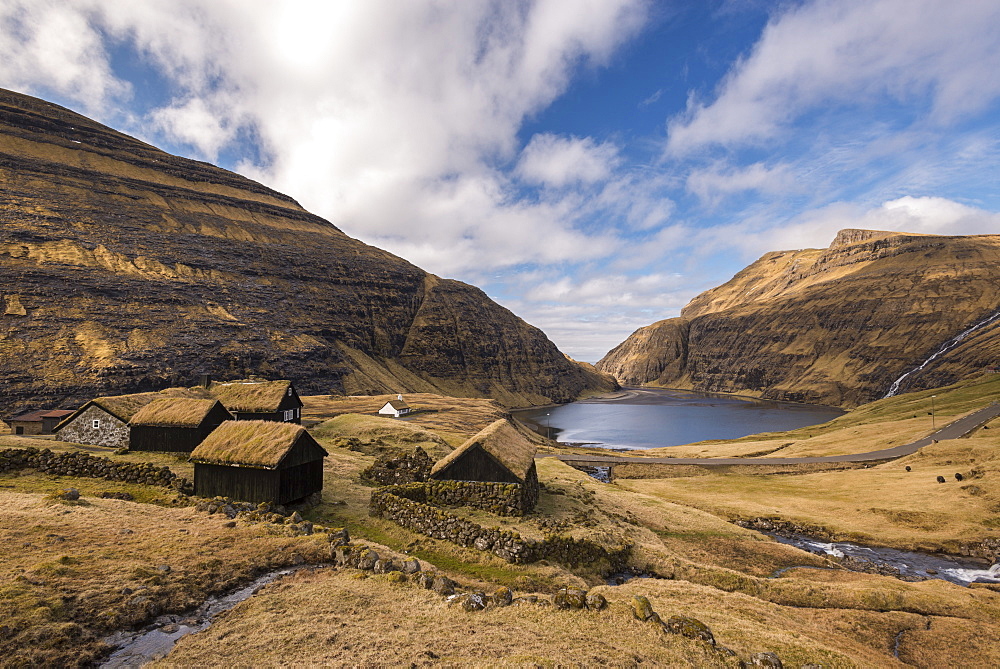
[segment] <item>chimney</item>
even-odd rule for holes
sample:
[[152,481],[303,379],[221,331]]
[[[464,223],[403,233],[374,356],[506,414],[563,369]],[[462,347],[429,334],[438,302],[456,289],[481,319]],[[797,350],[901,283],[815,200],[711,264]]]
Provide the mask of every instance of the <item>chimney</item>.
[[397,397],[398,400],[401,401],[403,400],[403,398],[402,394],[398,394]]

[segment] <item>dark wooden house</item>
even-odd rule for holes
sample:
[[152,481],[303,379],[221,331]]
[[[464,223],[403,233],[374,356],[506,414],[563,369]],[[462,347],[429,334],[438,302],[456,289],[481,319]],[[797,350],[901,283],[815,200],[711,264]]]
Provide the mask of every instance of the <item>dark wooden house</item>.
[[303,405],[291,381],[286,380],[266,381],[247,381],[213,382],[208,386],[208,392],[222,403],[236,420],[259,420],[285,422],[299,424],[301,420],[301,410]]
[[21,435],[50,435],[58,424],[69,415],[74,413],[70,410],[35,410],[12,418],[9,422],[12,434]]
[[225,421],[233,418],[218,400],[207,399],[166,398],[156,400],[147,404],[135,414],[130,422],[129,449],[139,451],[157,451],[190,452]]
[[273,502],[285,504],[299,500],[323,489],[323,459],[328,454],[305,429],[298,425],[268,421],[231,421],[223,424],[192,452],[190,459],[194,464],[194,480],[195,494],[201,496],[225,496],[251,502]]
[[514,483],[522,486],[522,494],[526,509],[532,509],[538,497],[539,487],[534,458],[538,448],[523,431],[505,418],[494,422],[436,463],[430,474],[431,479],[444,480]]

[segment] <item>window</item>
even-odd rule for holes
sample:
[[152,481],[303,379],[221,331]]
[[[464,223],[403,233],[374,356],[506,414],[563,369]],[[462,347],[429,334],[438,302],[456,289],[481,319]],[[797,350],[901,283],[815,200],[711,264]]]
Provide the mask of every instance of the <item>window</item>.
[[294,410],[285,410],[284,413],[284,421],[290,421],[294,419]]
[[92,422],[92,428],[95,429],[99,429],[100,427],[100,420],[95,418]]

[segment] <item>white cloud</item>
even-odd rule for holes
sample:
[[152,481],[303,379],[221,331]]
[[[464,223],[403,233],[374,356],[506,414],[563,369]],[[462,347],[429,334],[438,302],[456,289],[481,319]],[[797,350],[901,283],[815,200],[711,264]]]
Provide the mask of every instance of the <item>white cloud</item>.
[[184,102],[155,110],[150,116],[155,128],[178,141],[194,146],[203,158],[210,161],[217,160],[220,149],[234,138],[236,131],[226,113],[221,110],[209,108],[210,102],[200,98],[193,98]]
[[610,143],[598,144],[590,138],[568,138],[545,133],[534,135],[522,152],[515,173],[524,180],[529,182],[557,188],[580,183],[589,184],[608,179],[621,161],[618,148]]
[[930,119],[941,124],[982,110],[1000,95],[1000,78],[994,76],[1000,63],[1000,44],[995,37],[1000,20],[1000,3],[974,0],[945,3],[938,0],[815,0],[774,17],[749,56],[739,61],[719,86],[715,100],[706,104],[692,97],[685,113],[669,121],[668,152],[681,155],[709,145],[735,146],[772,140],[799,116],[832,104],[865,107],[887,98],[905,104],[927,96]]
[[0,82],[5,87],[31,94],[52,93],[78,101],[88,113],[105,113],[109,104],[130,96],[130,86],[113,75],[109,63],[109,57],[100,34],[90,26],[85,8],[67,10],[61,3],[42,0],[6,0],[0,7]]
[[708,168],[692,170],[687,177],[687,188],[705,202],[718,203],[723,196],[750,190],[766,193],[786,193],[795,189],[794,178],[788,165],[781,164],[771,167],[758,162],[744,167],[723,166],[716,164]]

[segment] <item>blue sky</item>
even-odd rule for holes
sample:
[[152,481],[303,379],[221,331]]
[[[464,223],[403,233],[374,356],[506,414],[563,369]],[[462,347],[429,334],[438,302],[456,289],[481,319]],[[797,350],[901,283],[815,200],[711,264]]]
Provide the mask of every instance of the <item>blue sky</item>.
[[471,282],[548,334],[567,355],[594,362],[636,328],[676,314],[692,296],[728,278],[767,250],[827,246],[839,228],[862,227],[940,234],[996,233],[1000,222],[1000,30],[1000,4],[992,0],[720,0],[350,1],[190,0],[0,0],[0,85],[55,101],[178,154],[215,162],[289,194],[354,237],[391,251],[436,274]]

